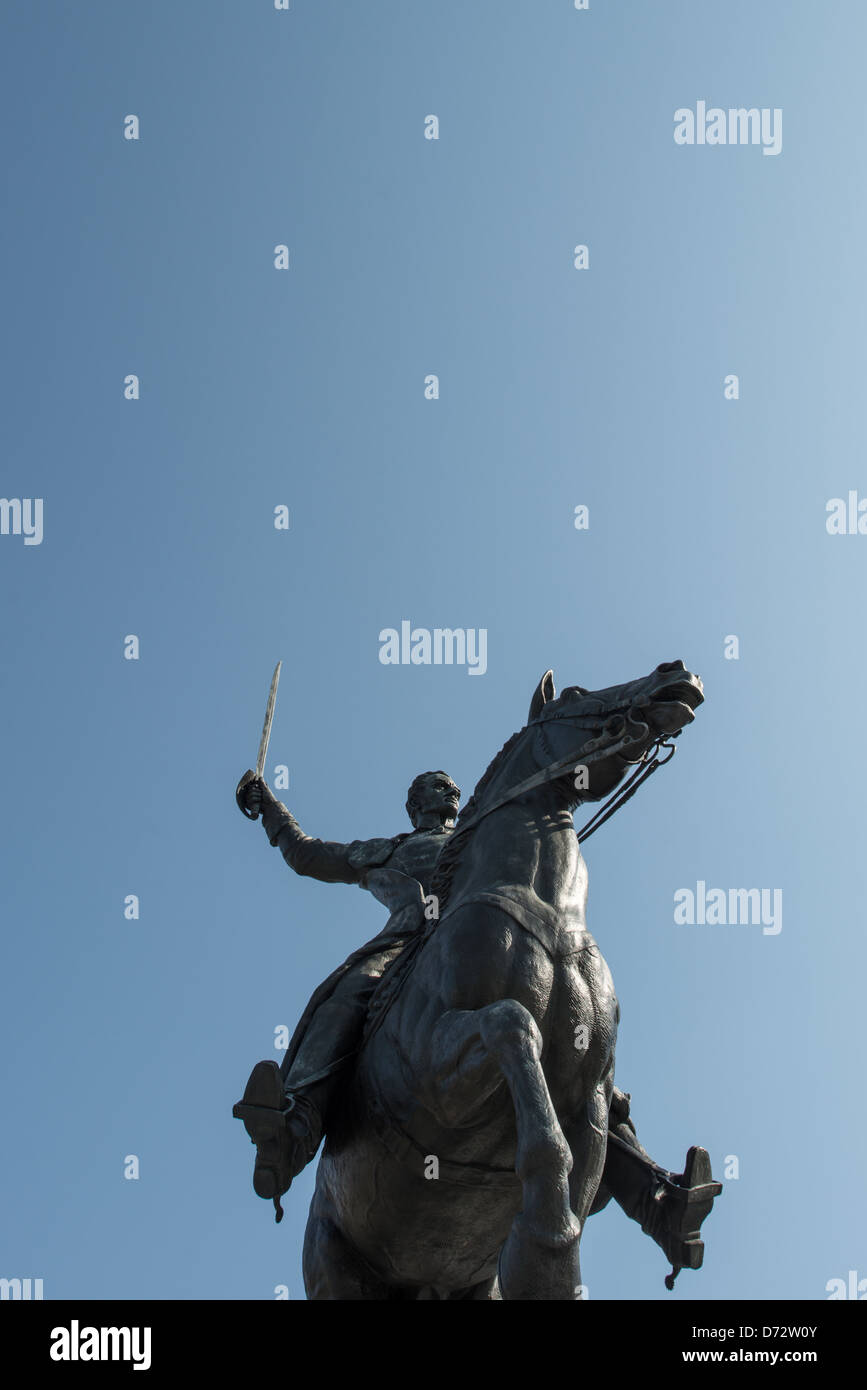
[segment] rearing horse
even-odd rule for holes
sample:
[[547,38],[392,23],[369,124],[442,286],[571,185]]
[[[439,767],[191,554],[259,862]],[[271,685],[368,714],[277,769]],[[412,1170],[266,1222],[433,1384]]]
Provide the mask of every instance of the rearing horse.
[[[619,1009],[610,972],[585,924],[587,874],[572,820],[577,804],[606,798],[664,737],[680,733],[703,698],[701,681],[678,660],[632,682],[593,692],[572,685],[557,698],[550,670],[533,695],[527,724],[505,744],[479,782],[438,862],[433,889],[439,900],[439,919],[384,979],[340,1116],[321,1155],[304,1246],[304,1285],[311,1299],[491,1299],[578,1300],[582,1294],[578,1245],[604,1169]],[[371,871],[369,886],[393,909],[422,914],[421,886],[414,880],[387,869]]]

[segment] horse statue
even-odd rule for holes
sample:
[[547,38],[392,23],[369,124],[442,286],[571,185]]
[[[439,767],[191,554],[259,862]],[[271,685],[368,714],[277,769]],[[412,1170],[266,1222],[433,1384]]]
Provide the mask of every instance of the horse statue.
[[[573,685],[557,696],[548,670],[532,697],[527,723],[497,753],[461,814],[437,862],[432,892],[437,914],[383,974],[344,1098],[321,1155],[304,1242],[304,1281],[309,1299],[428,1299],[579,1300],[583,1293],[579,1255],[582,1230],[601,1183],[620,1012],[609,969],[585,923],[587,873],[572,819],[577,805],[615,795],[630,766],[642,780],[659,761],[654,755],[692,721],[703,698],[702,682],[678,661],[661,665],[646,677],[593,692]],[[385,868],[372,870],[367,884],[394,913],[431,915],[418,881]]]

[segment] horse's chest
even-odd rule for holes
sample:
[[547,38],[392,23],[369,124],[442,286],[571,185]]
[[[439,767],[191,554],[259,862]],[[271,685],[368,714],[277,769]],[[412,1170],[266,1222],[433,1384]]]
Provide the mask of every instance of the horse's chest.
[[587,935],[585,947],[565,962],[569,1005],[569,1032],[574,1050],[581,1056],[592,1058],[604,1066],[614,1049],[619,1019],[619,1007],[610,971],[595,942]]

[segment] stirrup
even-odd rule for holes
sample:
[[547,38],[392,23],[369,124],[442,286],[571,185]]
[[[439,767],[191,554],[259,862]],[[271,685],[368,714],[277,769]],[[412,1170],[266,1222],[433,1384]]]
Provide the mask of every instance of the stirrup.
[[258,1115],[264,1115],[271,1117],[278,1115],[288,1115],[295,1109],[295,1097],[286,1096],[287,1104],[281,1108],[250,1104],[242,1101],[235,1104],[232,1111],[233,1117],[241,1119],[254,1118]]

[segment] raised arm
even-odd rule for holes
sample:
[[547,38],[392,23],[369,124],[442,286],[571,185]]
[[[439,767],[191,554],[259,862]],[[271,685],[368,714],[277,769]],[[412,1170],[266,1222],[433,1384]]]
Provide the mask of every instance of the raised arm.
[[279,848],[287,864],[299,874],[313,877],[321,881],[358,884],[363,872],[372,865],[384,863],[393,850],[393,842],[389,840],[356,841],[346,844],[321,840],[307,835],[283,803],[276,799],[263,779],[253,778],[239,785],[238,799],[243,801],[249,815],[260,814],[270,844]]

